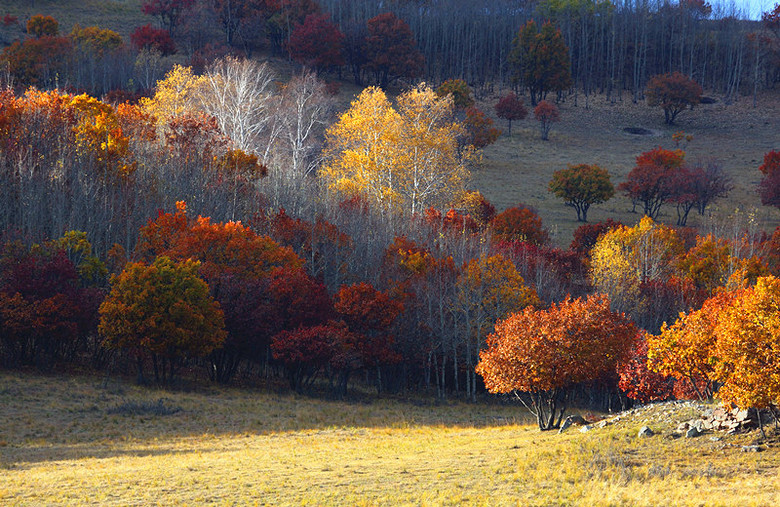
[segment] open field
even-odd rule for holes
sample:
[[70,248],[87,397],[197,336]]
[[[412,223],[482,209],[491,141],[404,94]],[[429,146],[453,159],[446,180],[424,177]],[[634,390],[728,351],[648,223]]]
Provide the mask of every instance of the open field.
[[[624,93],[623,100],[612,104],[603,96],[592,96],[586,110],[584,98],[580,96],[576,107],[572,96],[560,105],[561,121],[553,126],[549,142],[542,141],[531,110],[525,120],[513,122],[512,137],[506,135],[506,122],[493,116],[496,125],[505,131],[496,143],[486,148],[483,167],[473,173],[472,187],[478,189],[500,210],[522,202],[536,208],[560,247],[568,247],[572,233],[579,225],[574,211],[546,190],[554,171],[578,163],[598,164],[609,171],[613,182],[617,186],[633,168],[636,156],[658,146],[674,150],[673,134],[680,130],[694,137],[684,148],[688,162],[714,158],[733,179],[735,188],[727,198],[716,202],[712,214],[724,218],[738,209],[744,211],[755,210],[757,219],[763,228],[770,231],[780,224],[780,211],[762,206],[755,190],[761,177],[758,169],[766,152],[780,148],[780,94],[769,93],[759,96],[757,109],[752,107],[752,97],[741,97],[738,102],[726,105],[717,94],[718,103],[702,105],[680,114],[676,125],[668,126],[663,123],[663,112],[658,108],[650,108],[643,102],[633,104],[629,93]],[[592,207],[588,215],[590,223],[610,218],[628,223],[638,222],[640,216],[631,212],[631,201],[617,194],[611,201]],[[660,221],[673,225],[677,221],[674,205],[665,205],[661,210]],[[497,96],[486,99],[479,107],[492,114]],[[647,129],[652,135],[632,135],[623,130],[632,127]],[[704,219],[692,211],[688,225],[701,225]]]
[[[103,389],[102,379],[0,373],[0,505],[81,504],[120,505],[234,504],[419,505],[466,504],[491,505],[771,505],[780,489],[780,454],[776,435],[759,453],[742,453],[740,446],[755,440],[757,433],[727,436],[716,442],[707,435],[694,439],[670,439],[670,431],[678,418],[690,417],[685,407],[638,413],[613,426],[588,432],[540,433],[518,407],[383,399],[358,402],[326,401],[259,391],[201,387],[185,392],[162,391],[113,382]],[[647,421],[660,435],[638,440],[635,432]]]

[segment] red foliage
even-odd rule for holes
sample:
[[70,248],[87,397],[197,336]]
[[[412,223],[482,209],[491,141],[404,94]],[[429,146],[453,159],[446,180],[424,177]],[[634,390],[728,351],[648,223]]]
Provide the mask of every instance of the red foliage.
[[618,188],[626,193],[629,198],[636,202],[642,203],[644,214],[652,218],[656,217],[662,204],[670,199],[676,192],[674,185],[674,176],[683,165],[685,153],[680,150],[671,151],[659,147],[648,152],[644,152],[636,158],[636,165],[628,175],[626,181],[620,184]]
[[774,172],[780,171],[780,150],[771,150],[764,155],[763,164],[759,168],[762,174],[768,175]]
[[569,248],[582,257],[589,257],[591,249],[596,243],[600,236],[623,225],[622,223],[609,218],[605,221],[592,224],[586,224],[582,225],[575,230],[573,236],[573,240]]
[[7,27],[15,24],[18,23],[18,18],[19,17],[8,14],[7,14],[3,17],[2,21],[3,25]]
[[510,92],[499,100],[494,106],[497,116],[508,121],[508,131],[511,136],[511,129],[512,121],[524,119],[528,113],[521,98],[519,100],[514,92]]
[[758,191],[762,204],[776,207],[780,207],[780,151],[772,150],[765,154],[763,163],[759,168],[763,175],[758,187]]
[[468,138],[468,143],[479,149],[483,148],[495,142],[498,138],[501,132],[500,130],[493,127],[493,121],[489,118],[480,110],[474,106],[470,106],[465,110],[466,116],[464,123]]
[[310,14],[305,19],[303,23],[292,31],[287,47],[292,59],[305,65],[313,67],[319,70],[344,65],[343,50],[344,36],[334,23],[330,21],[330,16],[326,14]]
[[72,49],[71,39],[64,37],[46,35],[31,39],[27,39],[23,42],[16,41],[4,49],[1,58],[8,65],[7,69],[20,85],[36,85],[42,87],[56,82],[57,73],[62,69]]
[[510,208],[495,216],[491,223],[494,240],[499,241],[523,241],[538,245],[543,245],[549,240],[549,236],[542,226],[542,220],[531,207],[520,204],[518,206]]
[[366,55],[368,59],[365,67],[375,72],[382,87],[386,87],[390,79],[394,79],[398,77],[417,77],[423,72],[424,58],[422,54],[417,48],[414,36],[406,22],[400,19],[392,11],[375,16],[367,21],[368,33],[366,40]]
[[158,18],[161,24],[167,31],[171,35],[173,35],[183,12],[194,6],[195,0],[145,0],[142,6],[142,13]]
[[392,349],[394,341],[392,336],[389,332],[392,325],[403,310],[403,304],[390,298],[387,294],[377,290],[370,284],[364,282],[351,286],[343,286],[334,297],[334,308],[338,315],[346,322],[350,329],[360,336],[360,341],[358,351],[364,366],[373,366],[381,364],[391,364],[401,359]]
[[150,49],[158,51],[164,56],[174,54],[176,50],[175,44],[169,32],[165,30],[153,27],[149,24],[136,28],[130,35],[131,42],[135,48],[139,50],[146,49]]
[[461,234],[465,232],[474,233],[478,231],[479,226],[475,220],[469,215],[463,215],[459,213],[454,209],[451,209],[444,215],[439,211],[432,207],[425,211],[424,219],[427,224],[436,231],[440,230],[457,234]]
[[651,371],[647,365],[647,356],[648,350],[646,337],[642,336],[635,343],[630,360],[618,365],[619,381],[619,387],[628,397],[641,403],[667,400],[671,398],[674,384],[674,378]]
[[560,115],[556,105],[545,100],[541,100],[534,109],[534,116],[537,121],[539,121],[540,125],[541,136],[543,140],[547,140],[553,123],[559,121]]

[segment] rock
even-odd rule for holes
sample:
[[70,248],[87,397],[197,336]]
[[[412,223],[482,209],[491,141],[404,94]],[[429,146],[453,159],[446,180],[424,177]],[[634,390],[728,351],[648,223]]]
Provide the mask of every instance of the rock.
[[758,445],[746,445],[741,447],[741,451],[744,452],[760,452],[764,450],[763,448]]
[[697,437],[701,435],[701,433],[697,427],[693,426],[688,429],[685,434],[686,438],[693,438]]
[[641,438],[653,436],[655,434],[652,429],[647,426],[642,426],[639,431],[638,433],[638,437]]
[[591,430],[592,429],[591,425],[586,424],[581,427],[580,430],[581,433],[585,433]]
[[559,430],[560,434],[571,426],[576,425],[588,425],[587,421],[581,416],[577,415],[569,415],[564,421],[561,426]]
[[722,438],[721,437],[713,436],[714,437],[710,437],[710,440],[714,442],[717,442],[722,440]]

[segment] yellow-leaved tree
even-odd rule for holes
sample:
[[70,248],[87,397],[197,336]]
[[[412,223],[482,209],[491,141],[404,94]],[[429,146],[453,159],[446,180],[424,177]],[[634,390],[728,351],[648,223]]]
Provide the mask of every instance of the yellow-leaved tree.
[[683,244],[674,230],[661,224],[657,224],[646,215],[635,227],[623,226],[606,233],[597,242],[591,251],[591,275],[594,286],[598,292],[608,295],[615,311],[635,314],[640,298],[640,284],[652,282],[665,282],[675,271],[677,259],[683,250]]
[[200,91],[204,87],[205,77],[194,75],[191,68],[176,64],[166,75],[164,79],[157,82],[154,96],[150,98],[142,98],[140,102],[141,106],[145,112],[154,116],[160,125],[166,125],[170,119],[183,115],[188,112],[195,112],[197,101]]
[[424,83],[398,97],[396,108],[392,105],[383,91],[375,86],[365,89],[326,134],[327,150],[327,161],[321,173],[332,189],[351,195],[362,195],[384,212],[394,211],[421,212],[429,207],[442,207],[457,200],[462,196],[469,175],[457,138],[463,134],[462,126],[454,119],[454,109],[451,96],[439,97]]

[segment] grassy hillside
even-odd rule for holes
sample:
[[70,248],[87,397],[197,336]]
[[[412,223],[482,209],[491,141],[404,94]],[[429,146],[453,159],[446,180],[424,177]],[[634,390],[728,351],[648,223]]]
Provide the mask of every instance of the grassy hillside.
[[[673,133],[683,131],[694,139],[684,147],[689,162],[711,158],[719,161],[725,172],[732,177],[735,187],[728,198],[718,201],[711,211],[716,217],[725,218],[736,210],[754,210],[761,226],[770,231],[780,224],[780,211],[762,206],[755,190],[761,177],[758,169],[766,152],[780,147],[780,95],[768,93],[759,97],[757,109],[752,107],[752,97],[743,97],[737,102],[728,105],[719,100],[716,104],[701,105],[680,115],[676,125],[670,127],[663,124],[663,112],[644,103],[633,104],[627,93],[624,101],[612,104],[602,96],[592,97],[587,108],[581,95],[576,106],[572,97],[560,105],[561,122],[554,125],[548,142],[541,141],[537,124],[532,115],[520,122],[513,122],[512,137],[503,133],[498,142],[486,149],[484,166],[473,174],[472,186],[478,189],[501,210],[521,202],[534,206],[539,211],[545,225],[553,230],[560,246],[568,246],[573,231],[578,225],[575,212],[546,190],[553,171],[578,163],[598,164],[609,171],[616,187],[634,166],[636,155],[659,146],[674,150]],[[618,195],[605,204],[593,206],[588,216],[591,223],[610,218],[629,223],[637,222],[640,216],[631,212],[631,202],[623,196]],[[674,225],[677,219],[674,205],[668,204],[662,207],[659,221]],[[687,225],[697,226],[706,225],[706,220],[693,211]],[[623,130],[632,127],[648,130],[650,135],[632,135]],[[497,96],[486,99],[480,107],[491,112]],[[506,131],[506,122],[493,117],[498,126]]]
[[[101,379],[52,377],[3,373],[0,377],[0,502],[5,505],[37,505],[55,503],[115,505],[160,503],[167,505],[215,503],[220,504],[434,505],[451,504],[504,505],[580,504],[591,505],[770,505],[780,489],[780,454],[775,440],[758,453],[741,453],[741,445],[754,441],[756,433],[728,436],[714,442],[709,434],[695,439],[669,438],[678,419],[689,417],[687,406],[663,406],[624,417],[620,424],[588,432],[540,433],[518,407],[378,400],[367,402],[320,401],[288,394],[201,387],[189,392],[167,392],[114,383],[103,389]],[[660,435],[638,440],[637,429],[648,422]]]
[[0,0],[0,16],[8,14],[18,17],[22,24],[31,16],[37,14],[49,15],[58,20],[60,32],[66,34],[70,32],[74,24],[78,23],[81,27],[90,26],[98,26],[111,29],[118,32],[126,41],[136,26],[154,22],[152,18],[144,15],[141,11],[142,0]]

